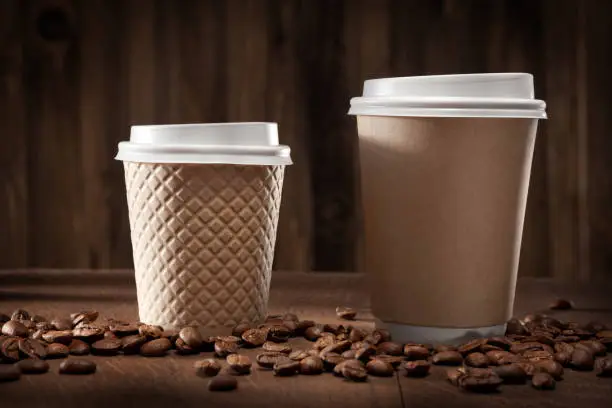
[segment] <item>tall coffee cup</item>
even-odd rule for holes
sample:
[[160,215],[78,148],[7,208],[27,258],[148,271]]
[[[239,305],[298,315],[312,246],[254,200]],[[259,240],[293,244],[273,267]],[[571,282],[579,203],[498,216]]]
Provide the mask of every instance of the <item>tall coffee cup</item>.
[[130,141],[120,143],[117,159],[124,161],[126,186],[140,320],[145,323],[176,329],[194,324],[203,331],[244,322],[259,324],[266,316],[270,281],[285,166],[291,164],[289,147],[278,144],[277,125],[273,123],[222,123],[145,126],[132,126]]
[[407,342],[430,343],[459,343],[472,337],[504,335],[506,322],[512,314],[530,172],[538,120],[546,118],[545,102],[534,99],[533,76],[522,73],[501,73],[390,78],[365,81],[363,96],[351,99],[350,115],[357,115],[365,231],[365,269],[370,281],[372,310],[378,325],[390,330],[395,339]]

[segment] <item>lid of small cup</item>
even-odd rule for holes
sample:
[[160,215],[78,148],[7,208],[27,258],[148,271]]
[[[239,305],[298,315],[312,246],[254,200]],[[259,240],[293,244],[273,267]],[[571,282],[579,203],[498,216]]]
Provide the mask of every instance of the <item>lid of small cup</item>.
[[258,165],[292,165],[289,146],[279,145],[277,124],[262,122],[240,122],[236,123],[188,124],[131,126],[130,141],[119,142],[117,160],[138,162],[161,163],[223,164]]
[[397,116],[459,117],[533,118],[543,119],[547,117],[545,109],[546,105],[544,101],[534,99],[533,75],[526,73],[492,73],[490,74],[467,74],[387,78],[368,80],[364,82],[363,96],[351,98],[349,115]]

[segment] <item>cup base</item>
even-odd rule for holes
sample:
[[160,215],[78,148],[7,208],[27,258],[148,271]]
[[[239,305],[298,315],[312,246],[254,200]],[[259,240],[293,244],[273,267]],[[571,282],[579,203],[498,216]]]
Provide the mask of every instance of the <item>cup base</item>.
[[385,329],[389,331],[394,341],[406,343],[410,342],[414,343],[429,344],[441,344],[456,345],[464,343],[475,338],[484,337],[488,337],[505,336],[506,324],[485,327],[465,328],[450,328],[434,327],[418,326],[394,323],[388,323],[377,320],[376,325],[377,328]]

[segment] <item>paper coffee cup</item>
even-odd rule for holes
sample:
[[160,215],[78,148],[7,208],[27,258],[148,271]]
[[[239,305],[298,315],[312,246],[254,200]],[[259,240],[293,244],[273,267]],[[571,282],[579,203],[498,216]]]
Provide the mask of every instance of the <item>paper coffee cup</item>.
[[504,335],[506,322],[512,313],[530,171],[538,119],[546,118],[544,102],[534,99],[532,75],[507,73],[390,78],[365,81],[363,97],[352,98],[350,114],[357,115],[365,230],[365,268],[370,280],[372,308],[380,326],[387,328],[398,341],[425,343],[459,343],[472,337]]
[[147,126],[132,126],[130,142],[120,142],[117,159],[124,161],[127,198],[128,203],[140,320],[145,323],[160,325],[166,328],[178,328],[195,324],[202,329],[234,325],[241,322],[257,323],[266,316],[270,281],[285,166],[291,164],[289,147],[278,144],[276,123],[225,123]]

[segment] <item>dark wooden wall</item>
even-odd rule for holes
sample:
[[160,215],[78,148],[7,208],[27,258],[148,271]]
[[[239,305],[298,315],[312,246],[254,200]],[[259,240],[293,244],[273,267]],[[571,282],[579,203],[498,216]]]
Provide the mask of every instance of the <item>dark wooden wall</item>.
[[287,172],[275,267],[283,269],[358,270],[361,245],[355,123],[346,114],[349,98],[360,93],[363,80],[373,77],[472,72],[526,71],[535,74],[537,96],[548,101],[550,119],[541,125],[533,170],[521,263],[521,274],[588,278],[612,271],[612,136],[612,78],[608,72],[612,62],[612,2],[592,0],[229,0],[1,0],[0,11],[0,267],[131,267],[131,252],[121,164],[112,160],[118,141],[127,139],[130,124],[267,120],[280,122],[281,141],[292,146],[295,163]]

